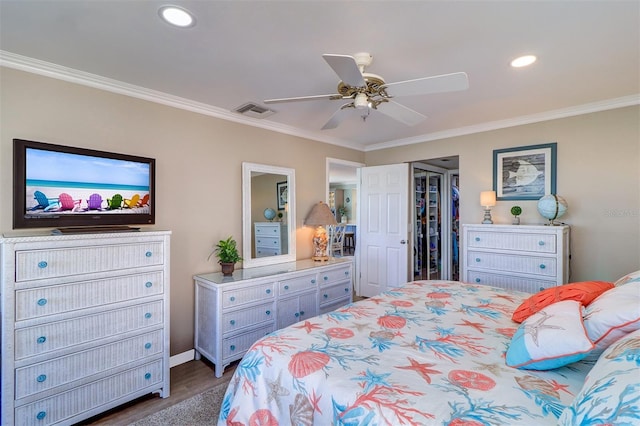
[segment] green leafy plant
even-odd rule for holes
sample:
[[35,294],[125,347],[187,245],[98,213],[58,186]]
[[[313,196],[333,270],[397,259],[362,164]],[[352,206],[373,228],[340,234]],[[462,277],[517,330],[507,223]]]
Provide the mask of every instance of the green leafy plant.
[[347,208],[344,206],[339,206],[337,209],[337,213],[341,216],[343,216],[347,214],[348,212]]
[[522,209],[521,207],[516,205],[517,206],[513,206],[510,211],[512,215],[516,217],[520,215],[522,213]]
[[235,240],[230,236],[224,240],[220,240],[216,245],[214,250],[210,254],[208,258],[209,260],[213,254],[219,259],[219,263],[235,263],[244,260],[240,256],[237,249],[237,244]]

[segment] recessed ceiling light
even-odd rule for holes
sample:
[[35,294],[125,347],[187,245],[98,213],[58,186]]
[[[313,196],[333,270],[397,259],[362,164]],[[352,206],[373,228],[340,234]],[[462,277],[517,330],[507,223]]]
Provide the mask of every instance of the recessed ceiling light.
[[511,66],[516,68],[523,67],[533,64],[536,60],[536,56],[532,55],[527,55],[516,58],[512,61],[511,62]]
[[168,23],[172,25],[184,28],[191,27],[195,25],[195,19],[191,13],[185,9],[180,7],[174,6],[164,6],[159,9],[159,14],[162,19]]

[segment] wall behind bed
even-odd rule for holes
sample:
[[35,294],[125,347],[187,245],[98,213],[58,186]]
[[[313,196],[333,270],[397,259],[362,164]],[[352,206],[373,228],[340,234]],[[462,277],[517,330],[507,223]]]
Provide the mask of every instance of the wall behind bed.
[[[559,220],[571,225],[571,281],[596,280],[614,280],[626,273],[640,269],[640,106],[627,107],[463,136],[438,140],[407,146],[366,152],[366,165],[381,165],[458,155],[460,167],[461,223],[480,223],[484,215],[479,203],[479,192],[492,189],[493,150],[552,142],[557,142],[558,171],[557,176],[557,193],[566,199],[569,206],[568,213]],[[537,211],[535,201],[499,201],[492,211],[494,223],[511,224],[510,207],[517,204],[523,208],[521,224],[545,223]]]
[[[326,157],[338,158],[361,163],[365,156],[362,152],[257,128],[130,97],[3,67],[0,68],[0,234],[12,229],[12,138],[18,138],[153,157],[157,160],[157,197],[156,228],[171,230],[171,356],[193,348],[194,295],[192,275],[221,269],[213,260],[207,261],[208,254],[219,239],[232,235],[240,242],[242,234],[241,191],[242,162],[246,161],[292,168],[296,170],[298,232],[297,237],[297,258],[308,258],[312,255],[311,236],[314,230],[302,226],[302,222],[314,204],[325,199]],[[274,185],[273,194],[275,203],[276,189]]]

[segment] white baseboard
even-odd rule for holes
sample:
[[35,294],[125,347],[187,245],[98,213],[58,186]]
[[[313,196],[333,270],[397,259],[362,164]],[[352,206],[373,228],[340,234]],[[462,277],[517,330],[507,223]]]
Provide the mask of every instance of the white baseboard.
[[182,353],[174,355],[170,357],[170,368],[172,368],[178,365],[194,360],[195,356],[195,349],[191,349]]

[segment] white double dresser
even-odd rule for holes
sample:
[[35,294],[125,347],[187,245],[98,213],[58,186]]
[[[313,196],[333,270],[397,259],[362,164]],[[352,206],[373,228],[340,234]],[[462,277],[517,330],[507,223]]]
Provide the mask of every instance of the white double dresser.
[[462,254],[463,268],[462,278],[464,282],[489,285],[532,293],[551,287],[567,283],[569,279],[570,245],[570,226],[520,225],[482,225],[462,224],[463,250]]
[[13,236],[0,239],[2,342],[2,425],[32,425],[73,424],[146,394],[158,392],[163,398],[169,396],[169,256],[170,231],[143,231],[66,235]]
[[218,272],[195,276],[195,340],[196,360],[202,355],[215,364],[215,376],[221,377],[226,366],[243,356],[254,342],[273,331],[320,314],[332,311],[352,301],[352,262],[348,259],[332,259],[326,262],[317,262],[310,259],[293,262],[236,270],[232,276],[224,276]]

